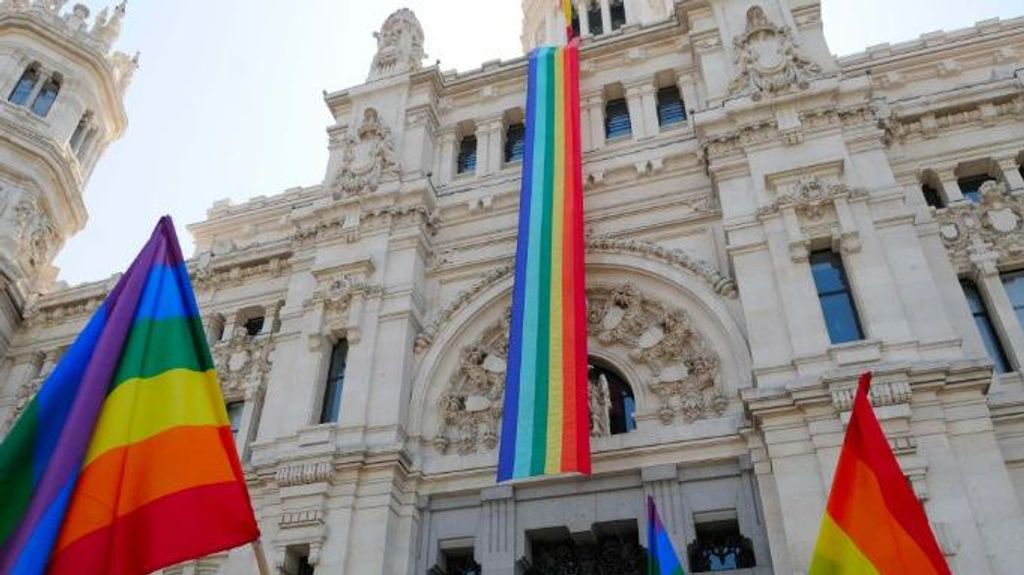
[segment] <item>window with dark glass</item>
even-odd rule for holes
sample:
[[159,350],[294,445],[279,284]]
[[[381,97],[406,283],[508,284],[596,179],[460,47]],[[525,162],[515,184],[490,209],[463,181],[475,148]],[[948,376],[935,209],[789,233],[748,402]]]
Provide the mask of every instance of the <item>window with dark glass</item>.
[[232,434],[236,436],[240,428],[241,420],[245,404],[244,401],[230,402],[226,406],[229,421]]
[[581,34],[581,30],[580,17],[575,2],[571,6],[571,27],[573,32],[573,36],[578,38]]
[[852,295],[841,257],[831,251],[822,251],[811,254],[810,263],[830,339],[833,344],[840,344],[864,339],[864,335]]
[[68,143],[71,149],[76,152],[79,150],[91,120],[91,113],[86,111],[82,116]]
[[60,79],[56,74],[46,82],[34,101],[31,109],[34,114],[41,117],[46,117],[50,111],[60,91],[61,85]]
[[1018,321],[1024,328],[1024,270],[1003,274],[1002,279],[1005,289],[1015,312]]
[[339,421],[341,403],[344,384],[347,361],[348,345],[346,340],[341,340],[333,346],[330,361],[327,380],[325,386],[324,395],[320,418],[320,423],[335,423]]
[[613,31],[619,29],[626,24],[626,16],[624,0],[611,0],[610,5],[611,28]]
[[982,175],[959,179],[958,182],[961,192],[964,198],[974,203],[980,203],[981,199],[980,189],[987,181],[994,181],[994,178],[987,175]]
[[9,97],[10,102],[17,105],[26,105],[39,80],[39,69],[37,65],[33,64],[26,69],[23,73]]
[[945,203],[940,191],[933,186],[927,183],[922,185],[921,190],[926,204],[937,209],[941,209],[945,207]]
[[251,337],[255,337],[261,333],[265,323],[265,318],[262,316],[256,316],[245,321],[244,328],[247,335]]
[[457,173],[461,174],[475,171],[477,160],[477,139],[475,135],[467,135],[462,137],[459,143],[459,150],[457,158]]
[[1009,361],[990,316],[986,305],[979,291],[974,283],[965,279],[960,282],[976,326],[988,353],[994,364],[994,368],[997,373],[1006,373],[1010,371]]
[[688,546],[690,566],[693,572],[714,572],[756,568],[756,561],[751,540],[742,536],[737,519],[696,522],[696,540]]
[[659,89],[657,93],[657,107],[658,119],[660,127],[664,128],[685,122],[687,117],[684,104],[677,86],[668,86]]
[[504,150],[504,159],[505,163],[510,163],[522,161],[525,149],[525,125],[521,122],[509,124],[506,130],[506,134]]
[[314,568],[309,561],[309,555],[310,551],[308,545],[292,545],[287,547],[285,551],[284,562],[281,567],[283,575],[314,575]]
[[482,575],[482,567],[475,561],[473,548],[463,548],[461,549],[450,549],[442,551],[439,564],[432,568],[427,575]]
[[595,1],[591,1],[588,6],[587,11],[588,24],[589,28],[589,33],[594,36],[602,35],[603,31],[602,11],[599,2]]
[[617,98],[608,100],[605,106],[605,129],[606,137],[608,140],[630,136],[632,133],[631,121],[627,101],[623,98]]

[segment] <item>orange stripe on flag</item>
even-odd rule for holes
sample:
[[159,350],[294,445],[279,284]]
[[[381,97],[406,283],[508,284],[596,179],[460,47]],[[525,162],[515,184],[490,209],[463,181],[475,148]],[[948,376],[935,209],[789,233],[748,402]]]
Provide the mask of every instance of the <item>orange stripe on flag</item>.
[[224,441],[231,441],[230,429],[215,427],[182,427],[175,428],[143,441],[109,451],[88,465],[83,471],[75,491],[57,546],[58,552],[87,534],[112,524],[117,518],[128,514],[149,503],[176,492],[196,487],[239,480],[227,458]]

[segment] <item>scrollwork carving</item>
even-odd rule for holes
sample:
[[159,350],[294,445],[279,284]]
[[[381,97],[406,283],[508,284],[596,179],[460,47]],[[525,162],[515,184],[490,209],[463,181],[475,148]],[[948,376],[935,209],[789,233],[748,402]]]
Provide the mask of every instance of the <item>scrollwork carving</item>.
[[381,120],[377,111],[373,108],[366,108],[360,127],[354,132],[350,132],[341,139],[342,162],[333,180],[334,194],[337,199],[375,191],[386,176],[398,176],[399,164],[391,131]]
[[225,397],[229,399],[243,397],[249,400],[254,396],[265,392],[272,365],[270,356],[275,346],[273,336],[249,336],[244,327],[237,327],[229,340],[219,343],[213,347],[212,353]]
[[968,201],[960,202],[936,213],[936,219],[940,227],[940,236],[951,260],[958,266],[968,266],[972,256],[987,253],[995,253],[1000,261],[1024,257],[1024,207],[1024,198],[1011,194],[1006,184],[990,180],[980,187],[980,202],[976,204]]
[[747,24],[745,32],[734,39],[737,73],[730,86],[730,95],[752,94],[756,98],[766,94],[780,93],[794,87],[806,88],[811,78],[821,72],[820,67],[804,56],[797,43],[790,27],[775,25],[760,6],[754,6],[747,12]]

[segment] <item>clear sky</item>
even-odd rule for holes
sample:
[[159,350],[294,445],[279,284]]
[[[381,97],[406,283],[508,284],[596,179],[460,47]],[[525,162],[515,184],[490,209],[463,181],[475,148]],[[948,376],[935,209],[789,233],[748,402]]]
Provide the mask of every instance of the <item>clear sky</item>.
[[[90,217],[86,228],[69,242],[57,260],[62,279],[72,284],[104,278],[128,265],[161,214],[173,215],[187,256],[191,251],[191,239],[184,226],[201,220],[214,201],[227,197],[239,202],[255,195],[274,195],[290,187],[312,185],[322,180],[327,158],[325,129],[331,121],[321,93],[363,83],[375,50],[372,34],[392,11],[403,6],[414,9],[424,28],[429,61],[440,60],[444,69],[469,70],[488,60],[520,55],[520,0],[131,0],[119,49],[142,52],[141,66],[127,95],[128,133],[102,158],[84,194]],[[962,28],[983,19],[1024,15],[1023,0],[823,0],[826,36],[834,53],[847,54],[875,44],[911,39],[931,30]],[[85,2],[95,10],[116,0],[92,0]]]

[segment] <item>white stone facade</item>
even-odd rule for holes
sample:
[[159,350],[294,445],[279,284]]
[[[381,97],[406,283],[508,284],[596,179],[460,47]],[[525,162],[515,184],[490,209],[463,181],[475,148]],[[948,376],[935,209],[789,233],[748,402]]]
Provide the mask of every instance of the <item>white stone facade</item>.
[[[238,427],[237,437],[271,563],[283,574],[451,574],[468,556],[489,575],[543,573],[559,552],[577,553],[579,573],[630,572],[645,534],[643,497],[653,494],[678,551],[685,555],[716,526],[735,526],[745,540],[745,568],[726,572],[794,574],[806,572],[860,371],[875,370],[874,405],[955,573],[1013,575],[1024,562],[1024,316],[1010,276],[1024,266],[1024,18],[989,22],[835,59],[823,39],[819,0],[579,0],[590,354],[632,387],[636,429],[615,434],[608,419],[594,422],[594,475],[494,485],[521,167],[506,147],[525,106],[525,59],[486,63],[478,70],[457,74],[422,65],[426,36],[411,11],[398,11],[384,23],[366,84],[324,96],[335,122],[327,131],[330,160],[322,182],[240,204],[216,203],[205,221],[189,226],[198,247],[191,264],[206,325]],[[23,320],[8,319],[14,334],[0,367],[0,422],[16,413],[111,285],[108,281],[26,297]],[[834,346],[810,266],[822,249],[840,257],[863,338]],[[524,0],[524,48],[560,38],[554,2]],[[321,423],[333,347],[343,340],[348,348],[338,423]],[[252,552],[244,549],[169,569],[168,573],[254,573]],[[622,98],[628,111],[630,134],[607,139],[608,102]],[[663,94],[682,96],[686,121],[667,122]],[[596,412],[608,413],[610,381],[601,378],[591,390]],[[976,285],[984,315],[973,314],[960,279]],[[987,343],[998,342],[1007,370],[994,370]],[[0,13],[0,48],[12,9]],[[475,162],[464,156],[475,136]]]

